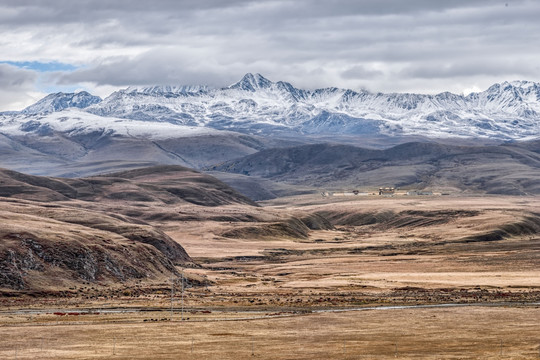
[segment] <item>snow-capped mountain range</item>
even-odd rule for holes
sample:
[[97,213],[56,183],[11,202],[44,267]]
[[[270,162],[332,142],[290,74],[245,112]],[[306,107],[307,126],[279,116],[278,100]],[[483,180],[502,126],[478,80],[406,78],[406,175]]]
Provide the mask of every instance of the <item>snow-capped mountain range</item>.
[[43,131],[43,125],[54,131],[108,130],[126,135],[131,125],[136,136],[151,136],[155,129],[161,136],[197,128],[224,130],[263,135],[279,133],[325,135],[337,134],[366,135],[419,135],[431,137],[472,137],[514,140],[536,138],[540,136],[540,83],[525,81],[505,82],[491,86],[487,90],[465,96],[446,92],[434,95],[399,93],[386,94],[335,88],[304,90],[282,81],[272,82],[261,75],[248,73],[238,82],[228,87],[217,89],[204,86],[171,86],[131,87],[113,93],[103,100],[85,92],[73,94],[52,94],[18,113],[5,113],[0,116],[0,133]]

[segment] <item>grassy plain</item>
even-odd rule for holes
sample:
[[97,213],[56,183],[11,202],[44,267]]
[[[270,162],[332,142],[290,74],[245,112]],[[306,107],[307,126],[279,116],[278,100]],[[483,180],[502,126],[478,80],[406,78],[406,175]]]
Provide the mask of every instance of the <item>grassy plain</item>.
[[[181,293],[177,284],[173,298],[174,314],[170,322],[170,283],[163,280],[147,284],[126,284],[89,291],[86,286],[75,287],[72,295],[37,299],[26,297],[3,298],[0,316],[0,358],[9,358],[230,359],[253,358],[270,359],[442,358],[447,359],[540,358],[540,230],[540,199],[536,197],[487,196],[465,197],[324,197],[308,195],[263,202],[261,207],[234,205],[216,207],[182,206],[181,219],[162,216],[164,209],[148,207],[143,215],[151,219],[150,210],[160,214],[152,224],[182,245],[198,267],[178,268],[188,278],[184,295],[185,321],[180,321]],[[357,309],[389,305],[417,306],[427,304],[469,304],[465,306],[366,310]],[[314,220],[307,231],[291,219],[309,218]],[[128,312],[105,312],[113,308],[132,309]],[[18,310],[31,308],[39,311],[34,314]],[[341,312],[320,312],[339,309],[348,310]]]
[[0,328],[0,357],[4,359],[205,359],[348,359],[415,358],[438,359],[532,359],[540,357],[539,307],[474,307],[357,311],[309,314],[261,319],[225,321],[229,317],[247,314],[222,314],[181,322],[177,314],[174,321],[145,322],[144,320],[163,315],[154,313],[123,315],[93,315],[94,319],[82,321],[66,316],[59,321],[38,316],[8,326],[4,323]]

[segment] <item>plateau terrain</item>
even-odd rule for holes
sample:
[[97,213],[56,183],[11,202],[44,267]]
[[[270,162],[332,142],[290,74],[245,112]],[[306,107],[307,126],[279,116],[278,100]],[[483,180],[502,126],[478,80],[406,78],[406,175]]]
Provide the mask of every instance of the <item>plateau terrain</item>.
[[303,90],[283,81],[273,82],[260,75],[248,74],[230,87],[180,86],[129,87],[102,99],[88,93],[54,93],[21,111],[0,113],[0,351],[1,358],[181,358],[236,359],[245,357],[297,359],[408,358],[456,359],[533,358],[539,353],[540,291],[540,209],[539,84],[523,81],[497,84],[482,92],[463,95],[378,94],[334,88]]
[[[494,358],[502,353],[515,359],[536,357],[540,298],[540,278],[537,271],[540,255],[540,210],[538,196],[474,194],[444,195],[362,195],[322,196],[318,193],[302,193],[254,202],[213,177],[181,166],[158,166],[78,179],[31,176],[8,170],[1,171],[1,290],[0,332],[5,340],[0,350],[1,357],[88,358],[145,358],[198,357],[222,359],[250,356],[273,359],[278,348],[283,358],[356,358],[360,356],[447,358]],[[135,350],[145,343],[145,351]]]

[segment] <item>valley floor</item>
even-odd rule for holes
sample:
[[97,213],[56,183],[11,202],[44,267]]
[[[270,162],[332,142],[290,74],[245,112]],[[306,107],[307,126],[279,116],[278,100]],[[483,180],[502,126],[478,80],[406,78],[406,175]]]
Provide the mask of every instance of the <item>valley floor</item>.
[[[203,269],[188,269],[189,273],[202,274],[215,284],[212,288],[213,295],[220,294],[219,300],[202,300],[217,305],[226,299],[240,306],[298,306],[312,308],[331,306],[355,306],[369,304],[408,304],[457,302],[540,301],[540,237],[536,231],[540,224],[537,213],[540,209],[537,198],[502,197],[445,198],[441,197],[413,198],[366,198],[358,200],[339,200],[305,196],[265,203],[265,208],[290,213],[301,211],[321,215],[335,223],[334,230],[312,230],[306,239],[274,238],[258,234],[241,239],[225,239],[211,234],[220,232],[216,227],[237,227],[245,228],[245,224],[214,224],[210,227],[203,223],[190,223],[191,230],[170,228],[168,234],[182,243],[194,259],[203,265]],[[199,235],[200,228],[208,228],[208,233]]]
[[87,315],[94,319],[76,320],[68,315],[52,320],[28,318],[24,321],[7,325],[3,316],[0,328],[0,356],[4,359],[195,359],[352,359],[393,358],[410,359],[414,358],[437,359],[534,359],[540,356],[540,341],[539,337],[540,307],[515,306],[495,307],[474,306],[461,308],[436,308],[393,310],[354,311],[334,313],[322,313],[247,320],[226,321],[232,316],[247,315],[223,313],[207,319],[200,318],[181,321],[177,313],[173,321],[144,321],[164,314],[147,313],[143,316],[130,314],[116,315]]
[[[26,296],[2,298],[0,316],[0,358],[130,358],[162,358],[235,359],[251,357],[264,359],[441,358],[451,359],[540,358],[540,202],[540,198],[500,196],[466,197],[427,196],[390,198],[372,197],[325,198],[311,195],[261,202],[262,208],[231,206],[213,208],[185,207],[185,220],[156,220],[155,225],[184,247],[198,266],[180,269],[187,279],[183,302],[180,283],[175,286],[172,304],[174,309],[171,322],[171,285],[169,281],[95,289],[82,285],[61,296],[33,298]],[[350,309],[397,305],[415,306],[427,304],[470,304],[462,307],[408,307],[396,309],[356,311]],[[303,233],[290,217],[311,224],[309,232]],[[234,221],[239,214],[252,220]],[[181,322],[181,304],[186,312]],[[320,312],[338,309],[344,312]],[[322,219],[332,225],[324,226]]]

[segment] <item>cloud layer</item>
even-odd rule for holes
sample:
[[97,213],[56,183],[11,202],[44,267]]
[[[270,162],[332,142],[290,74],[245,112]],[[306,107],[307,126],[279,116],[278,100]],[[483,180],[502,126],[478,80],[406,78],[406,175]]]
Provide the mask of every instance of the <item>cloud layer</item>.
[[[232,1],[160,0],[145,2],[130,0],[95,0],[89,1],[54,0],[43,2],[24,0],[5,0],[0,3],[0,45],[4,61],[32,61],[55,62],[74,65],[78,69],[71,71],[60,71],[39,80],[62,86],[82,86],[98,92],[131,85],[168,84],[205,84],[213,86],[225,86],[237,80],[246,72],[259,72],[273,80],[284,80],[305,88],[333,86],[388,92],[461,92],[465,89],[486,88],[494,82],[517,79],[540,81],[540,50],[536,41],[540,28],[537,16],[540,12],[540,2],[523,0],[466,0],[444,1],[418,0],[355,0],[328,1],[312,0],[236,0]],[[0,108],[6,108],[3,99]]]
[[32,71],[21,69],[12,65],[0,63],[0,100],[5,110],[12,109],[19,109],[23,107],[28,103],[36,100],[34,85],[37,79],[36,74]]

